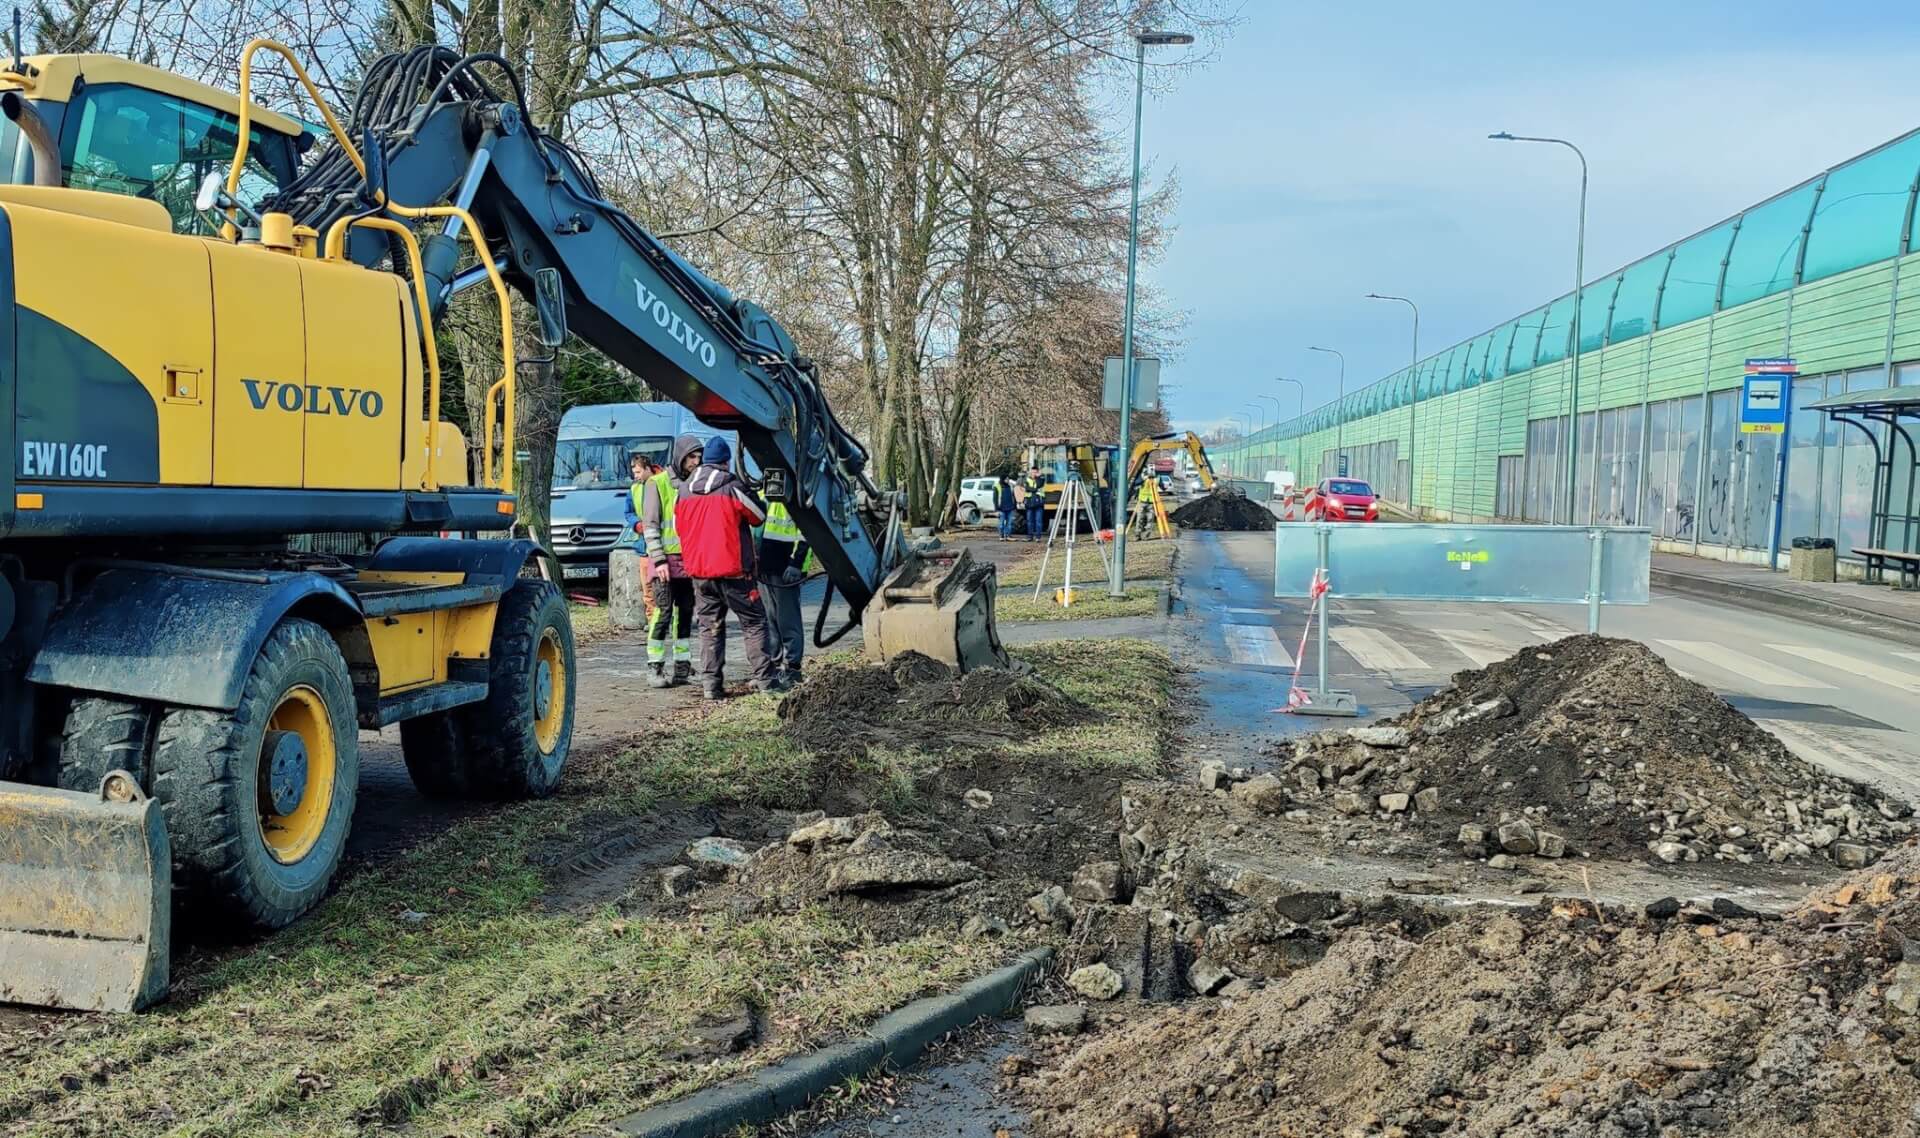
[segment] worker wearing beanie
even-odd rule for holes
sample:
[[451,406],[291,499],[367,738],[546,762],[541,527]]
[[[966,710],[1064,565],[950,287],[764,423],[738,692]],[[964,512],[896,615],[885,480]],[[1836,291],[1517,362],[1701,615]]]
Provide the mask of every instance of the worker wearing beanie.
[[767,618],[756,579],[754,528],[766,520],[766,507],[728,467],[732,452],[725,438],[715,437],[704,441],[701,464],[692,472],[675,504],[676,527],[681,542],[683,566],[694,582],[695,614],[701,645],[700,670],[704,697],[711,699],[723,698],[727,615],[730,611],[739,622],[755,690],[785,690],[786,684],[775,672],[765,644]]

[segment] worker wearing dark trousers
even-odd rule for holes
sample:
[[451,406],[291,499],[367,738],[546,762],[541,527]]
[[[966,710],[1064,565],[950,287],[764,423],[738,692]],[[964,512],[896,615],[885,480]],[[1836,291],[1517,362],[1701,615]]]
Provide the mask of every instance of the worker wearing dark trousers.
[[1033,466],[1021,483],[1022,501],[1026,523],[1026,536],[1028,541],[1036,541],[1044,536],[1045,522],[1045,481],[1038,466]]
[[701,464],[692,472],[675,503],[676,528],[681,542],[683,566],[694,582],[695,614],[700,634],[702,695],[708,699],[723,699],[727,614],[731,612],[740,625],[755,690],[785,690],[766,650],[766,615],[756,577],[754,527],[764,522],[767,508],[727,467],[732,451],[724,438],[715,437],[704,442]]
[[805,631],[801,610],[800,595],[809,553],[808,545],[782,502],[770,502],[759,546],[758,573],[768,615],[766,647],[777,675],[788,687],[800,682],[805,645]]
[[644,478],[637,462],[634,471],[637,480],[630,491],[627,511],[629,525],[643,534],[649,567],[648,598],[653,611],[649,622],[647,680],[649,687],[660,688],[688,682],[692,671],[690,635],[694,602],[693,582],[685,571],[674,513],[675,503],[685,481],[702,460],[701,439],[689,434],[675,438],[667,468]]

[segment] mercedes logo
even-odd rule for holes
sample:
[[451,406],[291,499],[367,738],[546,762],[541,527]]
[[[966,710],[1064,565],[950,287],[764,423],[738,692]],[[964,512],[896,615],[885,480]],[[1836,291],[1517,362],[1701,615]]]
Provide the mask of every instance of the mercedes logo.
[[575,526],[568,531],[567,536],[567,544],[578,545],[584,544],[586,535],[583,527]]

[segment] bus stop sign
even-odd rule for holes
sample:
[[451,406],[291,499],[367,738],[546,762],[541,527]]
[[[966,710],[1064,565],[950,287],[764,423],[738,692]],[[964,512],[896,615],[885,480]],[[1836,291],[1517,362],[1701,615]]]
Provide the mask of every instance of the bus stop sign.
[[1791,358],[1746,359],[1741,405],[1740,431],[1749,434],[1784,434],[1787,420],[1790,384],[1798,374],[1797,363]]

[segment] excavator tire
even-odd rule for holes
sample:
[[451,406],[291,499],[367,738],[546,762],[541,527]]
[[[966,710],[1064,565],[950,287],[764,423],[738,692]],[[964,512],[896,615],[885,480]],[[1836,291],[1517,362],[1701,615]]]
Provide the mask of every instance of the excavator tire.
[[162,807],[172,843],[175,881],[190,911],[234,918],[262,931],[284,927],[319,902],[327,890],[344,851],[358,790],[358,742],[354,695],[348,668],[335,642],[317,623],[290,617],[276,625],[253,662],[235,710],[173,709],[159,719],[153,754],[153,794]]
[[574,643],[566,602],[556,586],[543,580],[521,579],[500,602],[491,643],[488,697],[478,702],[401,723],[403,755],[416,788],[428,797],[506,800],[547,797],[558,785],[570,746],[574,717]]
[[143,789],[151,782],[148,754],[153,734],[153,713],[151,707],[114,698],[84,695],[75,697],[69,704],[62,734],[55,782],[59,788],[89,793],[97,793],[108,772],[121,769],[131,775]]

